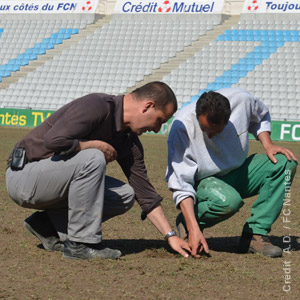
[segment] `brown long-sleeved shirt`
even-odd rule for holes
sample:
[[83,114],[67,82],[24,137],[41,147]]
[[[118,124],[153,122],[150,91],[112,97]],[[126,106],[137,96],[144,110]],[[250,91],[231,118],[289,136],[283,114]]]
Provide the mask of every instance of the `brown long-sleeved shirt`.
[[147,214],[153,209],[159,205],[162,199],[157,193],[155,189],[149,180],[145,166],[143,148],[138,136],[129,129],[125,130],[122,129],[123,113],[123,96],[114,96],[103,94],[90,94],[73,101],[67,104],[58,110],[49,117],[41,124],[28,133],[15,147],[24,147],[29,162],[36,161],[50,157],[56,154],[68,155],[76,151],[80,141],[97,140],[105,141],[114,147],[118,153],[117,160],[126,176],[130,184],[134,189],[136,198],[142,210],[142,219],[145,219]]

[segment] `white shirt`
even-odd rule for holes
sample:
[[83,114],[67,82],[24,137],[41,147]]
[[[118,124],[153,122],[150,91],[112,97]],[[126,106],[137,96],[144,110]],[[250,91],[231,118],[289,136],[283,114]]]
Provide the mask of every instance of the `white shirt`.
[[177,112],[174,118],[168,140],[168,167],[166,177],[169,189],[173,192],[173,198],[177,207],[182,200],[188,197],[192,197],[195,202],[196,196],[196,192],[194,188],[195,182],[209,176],[218,175],[224,175],[242,165],[248,155],[249,145],[249,140],[248,133],[252,133],[256,139],[261,132],[267,131],[271,132],[271,127],[269,111],[267,106],[247,91],[239,88],[227,88],[216,91],[229,99],[231,110],[231,115],[228,123],[221,133],[209,139],[206,133],[202,132],[195,112],[196,102],[191,103]]

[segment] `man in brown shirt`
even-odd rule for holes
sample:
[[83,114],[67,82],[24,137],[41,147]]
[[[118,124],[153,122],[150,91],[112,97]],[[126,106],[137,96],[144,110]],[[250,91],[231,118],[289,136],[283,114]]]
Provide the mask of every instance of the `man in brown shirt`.
[[[101,225],[103,221],[125,212],[131,208],[136,198],[142,210],[142,219],[148,218],[164,236],[174,250],[187,258],[190,250],[186,242],[180,239],[171,228],[160,204],[162,199],[149,181],[144,163],[143,148],[138,136],[147,131],[158,132],[163,124],[170,118],[177,109],[176,97],[170,87],[161,82],[152,82],[124,96],[114,96],[103,94],[91,94],[72,101],[58,110],[40,125],[27,134],[14,148],[24,148],[29,162],[20,170],[12,170],[13,166],[7,169],[6,184],[9,195],[18,204],[24,207],[43,210],[35,213],[25,220],[25,227],[39,239],[47,251],[62,250],[65,258],[90,259],[97,257],[114,259],[121,256],[121,251],[102,247],[102,236]],[[128,179],[129,185],[114,178],[105,175],[107,163],[117,160]]]

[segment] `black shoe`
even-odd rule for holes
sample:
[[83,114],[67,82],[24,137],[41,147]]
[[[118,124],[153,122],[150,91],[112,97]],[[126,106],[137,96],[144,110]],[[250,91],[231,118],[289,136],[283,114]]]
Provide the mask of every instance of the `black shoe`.
[[181,213],[177,216],[176,221],[176,225],[179,237],[187,241],[188,239],[188,231],[184,221],[184,218],[182,213]]
[[79,259],[83,259],[81,260],[98,258],[107,259],[117,259],[122,255],[121,251],[108,248],[103,248],[102,249],[101,244],[92,245],[94,244],[87,244],[66,240],[64,247],[63,254],[64,258]]
[[244,232],[243,233],[240,239],[238,247],[238,252],[243,253],[260,253],[265,256],[274,258],[278,257],[282,257],[283,252],[281,248],[272,244],[267,236],[252,234]]
[[63,244],[60,240],[58,235],[46,211],[41,212],[35,212],[29,217],[25,219],[24,224],[25,228],[31,233],[37,237],[41,242],[44,248],[49,251],[63,251]]

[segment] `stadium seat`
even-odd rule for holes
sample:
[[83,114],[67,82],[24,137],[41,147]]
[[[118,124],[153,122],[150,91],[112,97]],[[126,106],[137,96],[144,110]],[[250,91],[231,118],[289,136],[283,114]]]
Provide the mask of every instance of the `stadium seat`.
[[[167,16],[112,16],[111,21],[39,67],[11,88],[21,95],[20,91],[26,90],[26,97],[36,97],[38,90],[43,97],[47,96],[46,103],[38,105],[44,109],[59,107],[71,100],[76,96],[99,89],[116,94],[123,93],[138,82],[175,56],[194,41],[222,22],[222,15],[184,18]],[[283,119],[283,113],[276,110],[286,88],[287,107],[295,107],[294,98],[299,98],[300,83],[299,28],[298,20],[289,19],[281,20],[268,15],[266,18],[253,19],[244,17],[231,29],[227,30],[213,41],[201,49],[191,58],[164,77],[163,81],[169,84],[180,97],[180,108],[184,103],[194,101],[206,89],[217,89],[228,86],[241,86],[255,92],[265,101],[271,105],[275,118]],[[0,49],[1,56],[0,79],[11,74],[54,47],[67,39],[93,21],[88,19],[84,20],[72,19],[46,20],[34,19],[17,21],[5,16],[0,25],[0,36],[3,43]],[[299,118],[298,110],[288,109],[286,113]],[[0,98],[10,94],[10,88],[0,90]],[[26,108],[32,104],[26,100]],[[31,107],[38,107],[33,102]],[[49,102],[49,94],[53,101]]]

